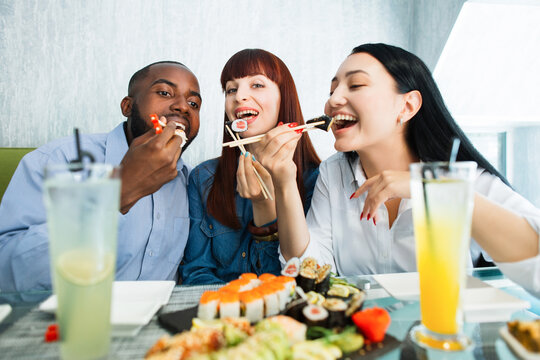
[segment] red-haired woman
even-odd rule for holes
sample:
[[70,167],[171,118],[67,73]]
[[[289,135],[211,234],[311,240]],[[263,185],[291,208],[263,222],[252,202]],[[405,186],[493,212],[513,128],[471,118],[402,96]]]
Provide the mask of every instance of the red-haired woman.
[[[279,259],[275,202],[265,198],[255,176],[253,168],[261,175],[273,198],[274,192],[270,175],[256,159],[265,150],[257,143],[247,145],[245,156],[236,148],[224,147],[220,157],[203,162],[193,170],[189,178],[190,233],[180,271],[184,284],[206,284],[227,282],[246,272],[261,273],[279,273],[281,268]],[[295,85],[291,75],[285,64],[275,55],[260,49],[245,49],[232,56],[225,65],[221,75],[222,88],[225,94],[225,122],[241,118],[248,122],[248,130],[239,134],[243,137],[249,137],[267,132],[277,126],[293,126],[304,123]],[[307,134],[301,134],[297,143],[289,144],[291,152],[296,147],[293,158],[296,169],[297,185],[306,213],[309,207],[320,161]],[[224,128],[223,142],[233,140]]]

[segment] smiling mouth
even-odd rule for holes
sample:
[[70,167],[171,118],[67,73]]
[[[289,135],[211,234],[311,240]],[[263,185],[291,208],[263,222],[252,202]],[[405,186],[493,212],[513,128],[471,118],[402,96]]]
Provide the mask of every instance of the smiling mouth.
[[338,130],[354,126],[354,125],[359,122],[357,118],[350,115],[346,115],[341,114],[334,116],[333,124],[332,125],[335,130]]
[[255,119],[253,118],[257,117],[259,114],[260,113],[254,110],[246,110],[238,112],[235,114],[237,119],[250,120]]

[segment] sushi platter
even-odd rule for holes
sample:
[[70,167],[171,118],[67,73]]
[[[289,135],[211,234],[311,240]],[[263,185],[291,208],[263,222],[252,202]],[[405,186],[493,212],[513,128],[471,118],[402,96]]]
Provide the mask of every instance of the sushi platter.
[[163,337],[148,351],[146,359],[158,359],[169,358],[167,354],[180,351],[181,355],[171,357],[178,359],[218,359],[237,358],[256,359],[259,352],[262,359],[367,359],[376,357],[399,346],[399,341],[386,333],[391,318],[385,309],[375,308],[363,309],[365,292],[341,279],[331,277],[331,265],[319,265],[314,258],[307,258],[302,261],[294,257],[285,265],[281,276],[270,274],[244,274],[215,291],[203,292],[197,307],[159,315],[158,320],[163,327],[177,335]]

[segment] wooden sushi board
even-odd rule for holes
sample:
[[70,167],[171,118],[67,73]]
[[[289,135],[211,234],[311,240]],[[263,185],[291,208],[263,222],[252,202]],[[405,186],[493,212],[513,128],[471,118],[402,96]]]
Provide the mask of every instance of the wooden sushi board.
[[[158,320],[161,325],[172,334],[175,334],[192,328],[192,319],[197,316],[197,312],[198,306],[182,310],[158,315]],[[380,344],[382,345],[374,344],[370,346],[365,346],[359,351],[344,355],[341,359],[346,360],[375,359],[390,351],[391,351],[400,346],[401,342],[391,335],[387,333],[384,340]]]

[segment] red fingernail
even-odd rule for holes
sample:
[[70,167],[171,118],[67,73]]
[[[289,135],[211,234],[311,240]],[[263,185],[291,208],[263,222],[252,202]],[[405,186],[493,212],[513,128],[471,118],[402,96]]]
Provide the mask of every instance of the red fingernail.
[[354,197],[355,193],[356,192],[353,192],[349,199],[352,199]]
[[297,126],[298,124],[295,122],[291,123],[290,124],[289,122],[288,127],[292,128]]
[[299,129],[295,130],[296,133],[299,134],[303,132],[303,129]]
[[371,217],[371,216],[369,213],[367,216],[367,220],[369,221]]
[[282,124],[284,123],[280,121],[279,123],[278,121],[278,126],[284,125]]
[[155,127],[156,134],[158,134],[162,133],[162,128],[160,126],[156,126],[158,127]]
[[375,218],[373,218],[373,222],[376,227],[376,222]]
[[360,220],[362,220],[364,216],[364,214],[362,211],[361,215]]

